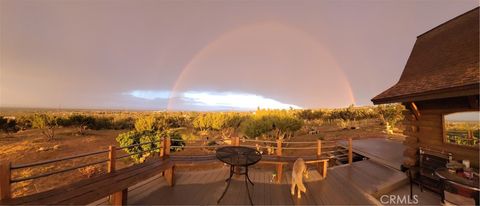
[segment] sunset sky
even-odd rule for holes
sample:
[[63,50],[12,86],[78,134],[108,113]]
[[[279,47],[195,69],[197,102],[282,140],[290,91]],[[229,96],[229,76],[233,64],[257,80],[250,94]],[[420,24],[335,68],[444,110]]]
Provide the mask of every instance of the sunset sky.
[[444,22],[478,6],[479,0],[360,1],[356,0],[336,1],[313,0],[309,1],[293,0],[289,1],[271,0],[258,1],[238,0],[95,0],[0,0],[0,107],[94,108],[102,109],[237,110],[251,110],[257,108],[310,108],[345,107],[351,104],[360,105],[371,105],[371,98],[396,83],[403,69],[417,36]]

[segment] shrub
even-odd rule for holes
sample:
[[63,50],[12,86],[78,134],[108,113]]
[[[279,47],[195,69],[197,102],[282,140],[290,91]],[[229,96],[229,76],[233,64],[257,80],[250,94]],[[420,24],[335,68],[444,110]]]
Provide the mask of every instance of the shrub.
[[178,113],[171,114],[167,114],[169,113],[162,115],[157,117],[156,122],[157,120],[157,129],[162,130],[164,130],[170,128],[175,128],[186,127],[190,126],[192,119],[188,118],[188,116],[187,115],[177,114]]
[[377,113],[372,109],[368,107],[355,107],[352,105],[348,106],[350,107],[339,109],[334,109],[328,112],[325,116],[326,119],[330,121],[338,120],[349,121],[354,121],[366,119],[378,118],[378,113]]
[[151,130],[155,130],[156,124],[155,126],[156,120],[156,118],[152,115],[148,115],[146,116],[142,116],[138,118],[135,122],[134,126],[136,131],[140,132],[145,131]]
[[56,116],[44,114],[35,114],[32,123],[32,128],[35,128],[42,129],[42,134],[49,140],[53,140],[55,136],[55,130],[58,126],[58,120]]
[[0,116],[0,129],[5,132],[9,135],[12,133],[16,133],[19,129],[18,125],[17,127],[17,123],[16,119],[11,118],[7,118]]
[[[161,138],[171,137],[171,146],[184,146],[185,144],[182,139],[180,133],[176,130],[156,131],[152,130],[148,130],[140,131],[134,130],[128,132],[119,134],[116,139],[120,146],[123,147],[131,145],[144,143],[151,142],[151,143],[126,148],[123,150],[129,154],[132,154],[142,152],[144,153],[137,154],[130,156],[137,162],[143,162],[146,158],[150,156],[156,152],[160,152],[160,148],[161,144],[160,142]],[[178,151],[183,148],[171,148],[171,151]],[[176,140],[181,140],[183,141],[174,141]]]
[[72,126],[72,121],[71,123],[70,117],[57,116],[57,122],[58,126],[65,127]]
[[34,115],[22,115],[17,118],[17,124],[19,128],[19,129],[24,130],[32,128],[32,122],[34,118]]
[[77,127],[79,134],[84,135],[87,128],[93,128],[95,124],[95,118],[91,116],[89,116],[78,114],[73,114],[75,115],[71,115],[69,118],[70,125],[75,126]]
[[128,129],[133,129],[135,124],[135,119],[131,117],[128,117],[124,118],[114,118],[113,123],[113,129],[121,130]]
[[155,131],[137,131],[136,130],[123,133],[119,134],[116,139],[120,146],[123,147],[131,145],[149,142],[153,142],[149,144],[129,147],[123,150],[129,154],[140,152],[149,151],[149,152],[142,153],[130,156],[137,162],[142,162],[145,158],[149,156],[154,152],[159,152],[160,144],[160,139],[161,137],[159,133]]
[[193,126],[195,129],[202,130],[215,130],[217,131],[228,128],[236,128],[240,125],[244,118],[240,114],[236,113],[206,113],[198,116],[193,120]]
[[301,119],[297,118],[292,111],[282,110],[257,110],[255,114],[243,121],[241,125],[241,129],[246,137],[253,138],[261,136],[270,136],[270,138],[277,138],[280,133],[285,133],[291,136],[302,127],[303,123]]
[[106,129],[112,129],[113,127],[113,117],[108,117],[96,116],[95,119],[94,124],[93,124],[91,129],[97,130]]
[[300,119],[307,120],[309,121],[314,120],[321,119],[325,117],[326,113],[324,110],[316,110],[307,109],[303,110],[298,110],[298,113],[297,111],[296,116]]
[[375,108],[380,118],[381,119],[390,126],[395,127],[398,122],[402,120],[403,120],[403,115],[402,113],[405,108],[400,104],[388,104],[384,105],[380,105]]

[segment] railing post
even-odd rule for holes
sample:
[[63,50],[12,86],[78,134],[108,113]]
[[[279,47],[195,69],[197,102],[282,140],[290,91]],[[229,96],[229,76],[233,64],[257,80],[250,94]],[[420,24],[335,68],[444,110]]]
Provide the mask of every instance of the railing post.
[[[175,185],[174,184],[174,166],[172,166],[164,171],[164,173],[163,173],[168,185],[171,186]],[[171,139],[170,137],[166,137],[165,139],[164,137],[163,150],[163,157],[165,158],[169,158],[171,146]]]
[[167,157],[170,155],[171,142],[171,138],[170,137],[166,137],[165,139],[164,137],[164,155],[162,156]]
[[[283,164],[279,163],[278,165],[277,163],[277,183],[280,183],[282,179],[283,171]],[[278,157],[281,157],[282,155],[282,140],[278,139],[277,142],[277,146],[276,153]]]
[[[320,159],[321,157],[322,150],[321,145],[321,140],[317,140],[317,159]],[[319,168],[321,168],[320,166],[320,162],[318,162],[317,165],[317,170],[319,173],[324,171]]]
[[161,159],[164,155],[164,139],[162,138],[160,138],[159,143],[159,147],[158,145],[159,149],[159,156]]
[[[127,205],[128,189],[124,189],[124,190],[113,193],[110,197],[110,204],[115,205]],[[115,172],[116,168],[116,147],[114,146],[109,146],[108,160],[107,167],[107,171],[108,173],[112,173]]]
[[107,172],[110,173],[114,172],[116,167],[116,150],[115,146],[109,146],[108,161],[107,167]]
[[352,164],[353,160],[352,144],[352,138],[349,138],[348,141],[348,163],[351,164]]
[[12,163],[4,161],[6,162],[0,162],[0,200],[10,199],[11,197],[11,181],[10,183],[11,175],[11,164]]
[[321,149],[322,151],[321,146],[321,140],[317,140],[317,157],[320,157],[322,152]]
[[322,177],[325,178],[326,178],[327,174],[328,162],[328,160],[326,160],[323,162],[323,166]]

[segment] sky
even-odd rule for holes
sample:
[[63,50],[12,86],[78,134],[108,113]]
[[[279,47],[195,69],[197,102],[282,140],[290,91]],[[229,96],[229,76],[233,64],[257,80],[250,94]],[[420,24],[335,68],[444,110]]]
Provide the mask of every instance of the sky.
[[402,72],[417,36],[444,22],[478,6],[478,0],[414,0],[401,1],[379,0],[310,0],[266,0],[260,1],[236,0],[56,0],[0,0],[0,107],[174,110],[253,110],[257,108],[337,108],[352,105],[372,105],[370,99],[396,83]]

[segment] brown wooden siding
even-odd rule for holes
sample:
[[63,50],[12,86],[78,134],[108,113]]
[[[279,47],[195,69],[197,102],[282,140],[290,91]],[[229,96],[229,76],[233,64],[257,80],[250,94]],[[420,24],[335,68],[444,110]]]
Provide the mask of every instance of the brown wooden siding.
[[[478,107],[474,109],[470,108],[451,108],[447,110],[429,109],[428,107],[432,108],[433,107],[423,105],[419,110],[421,115],[417,121],[414,116],[411,110],[404,112],[405,118],[403,122],[405,126],[404,134],[407,136],[404,143],[407,147],[404,153],[404,165],[409,166],[417,162],[417,152],[419,147],[429,148],[435,150],[448,152],[453,154],[453,159],[460,160],[466,159],[470,160],[472,166],[478,168],[479,164],[479,149],[478,145],[471,147],[452,144],[444,142],[444,115],[456,112],[473,111],[478,111]],[[441,104],[449,104],[445,102]]]

